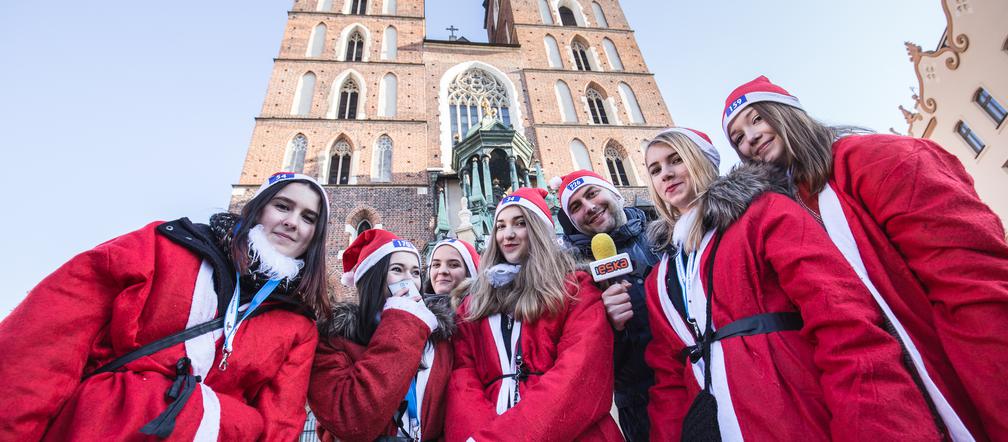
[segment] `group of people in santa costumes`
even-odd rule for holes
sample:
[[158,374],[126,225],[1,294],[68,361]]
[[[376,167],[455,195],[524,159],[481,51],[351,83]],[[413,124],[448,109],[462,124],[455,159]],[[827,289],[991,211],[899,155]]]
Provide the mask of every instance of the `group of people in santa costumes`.
[[[958,160],[930,141],[825,126],[808,116],[797,98],[762,76],[729,93],[723,117],[724,132],[744,163],[719,177],[720,156],[705,133],[677,126],[656,134],[644,150],[647,185],[658,216],[649,225],[642,211],[625,205],[616,186],[590,170],[574,171],[553,183],[560,202],[561,239],[542,188],[517,188],[498,202],[483,254],[464,241],[450,238],[433,244],[424,260],[413,243],[380,228],[362,232],[342,254],[343,283],[356,289],[356,302],[331,303],[325,283],[328,200],[325,189],[307,175],[273,174],[238,214],[217,214],[205,226],[185,219],[154,223],[78,255],[40,283],[0,325],[0,398],[0,440],[292,440],[302,432],[306,401],[317,418],[320,438],[339,441],[451,440],[864,440],[1008,440],[1008,265],[1004,227],[978,197]],[[636,268],[617,282],[597,283],[584,270],[593,236],[605,232]]]

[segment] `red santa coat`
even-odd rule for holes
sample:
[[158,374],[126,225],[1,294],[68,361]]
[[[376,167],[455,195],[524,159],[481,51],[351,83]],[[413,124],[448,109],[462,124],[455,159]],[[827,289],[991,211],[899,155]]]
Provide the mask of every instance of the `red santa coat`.
[[311,320],[292,312],[276,310],[249,319],[238,329],[226,372],[218,369],[222,340],[219,332],[198,337],[129,363],[123,371],[95,375],[82,382],[82,376],[138,347],[216,317],[218,297],[213,288],[213,267],[197,255],[155,231],[159,221],[76,256],[38,284],[0,326],[0,347],[5,351],[0,369],[0,396],[5,399],[0,411],[0,440],[160,440],[140,433],[139,429],[166,409],[165,393],[174,379],[176,362],[185,355],[193,360],[193,373],[204,376],[178,416],[170,440],[292,440],[300,434],[305,418],[304,404],[317,333]]
[[[805,323],[801,331],[783,331],[725,339],[711,345],[712,391],[718,402],[718,419],[723,440],[935,440],[939,437],[923,395],[903,365],[899,343],[879,326],[883,319],[872,299],[838,251],[829,242],[824,231],[796,202],[779,193],[732,196],[714,205],[711,200],[723,196],[715,186],[735,181],[735,188],[758,194],[766,187],[757,168],[742,168],[712,187],[705,195],[717,226],[731,225],[724,231],[714,259],[712,322],[715,329],[744,318],[762,313],[799,312]],[[651,440],[679,440],[684,415],[703,385],[703,360],[696,364],[680,360],[681,349],[695,343],[695,336],[669,300],[665,277],[676,268],[666,255],[645,282],[653,339],[646,350],[646,361],[655,370],[656,382],[650,393],[649,413],[652,424]],[[704,290],[710,290],[706,279],[713,240],[709,240],[702,257],[699,273]],[[715,214],[714,206],[735,208],[744,214]],[[691,302],[706,303],[704,294],[692,294]]]
[[368,345],[361,345],[351,340],[356,323],[357,306],[352,304],[338,305],[331,320],[320,327],[326,335],[318,344],[309,390],[309,403],[319,422],[321,440],[372,441],[381,436],[395,436],[399,427],[392,420],[407,394],[412,378],[418,377],[417,394],[421,396],[419,407],[422,440],[436,440],[443,435],[445,392],[452,366],[452,345],[447,341],[453,322],[449,297],[435,295],[441,308],[437,309],[428,300],[428,305],[438,318],[439,325],[431,357],[424,361],[429,370],[421,376],[416,372],[426,351],[432,349],[427,338],[431,333],[429,326],[416,316],[401,309],[386,309]]
[[[449,385],[446,430],[447,441],[461,441],[471,437],[477,441],[521,440],[526,441],[606,441],[623,440],[619,429],[610,414],[613,392],[612,331],[606,319],[600,292],[586,272],[575,272],[576,285],[568,284],[569,292],[577,301],[567,301],[561,313],[552,317],[542,317],[533,322],[521,324],[519,339],[526,369],[544,374],[531,376],[519,383],[520,401],[513,407],[498,415],[496,405],[502,382],[498,377],[503,375],[494,331],[489,317],[473,322],[460,322],[454,339],[455,365]],[[465,314],[468,304],[466,299],[459,310],[461,318]]]
[[[918,362],[926,366],[927,380],[944,396],[935,400],[939,412],[943,414],[953,437],[958,426],[960,440],[969,440],[966,430],[976,439],[1008,440],[1008,333],[1008,248],[1002,223],[976,195],[972,180],[956,158],[929,140],[887,135],[841,137],[833,146],[833,175],[828,182],[840,204],[831,208],[823,192],[814,196],[802,191],[803,201],[822,215],[827,227],[846,221],[855,244],[838,243],[841,249],[862,260],[868,278],[893,312],[892,324],[910,337],[909,343],[919,354]],[[831,230],[830,237],[840,236]]]

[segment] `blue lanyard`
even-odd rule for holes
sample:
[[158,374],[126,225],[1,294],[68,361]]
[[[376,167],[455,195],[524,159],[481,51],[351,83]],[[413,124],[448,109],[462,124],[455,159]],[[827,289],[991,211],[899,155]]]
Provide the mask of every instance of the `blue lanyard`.
[[233,343],[238,329],[246,318],[255,310],[259,307],[262,302],[272,293],[282,280],[276,279],[271,279],[260,288],[254,296],[244,313],[239,317],[238,307],[240,296],[240,275],[236,270],[236,279],[235,290],[225,313],[224,336],[224,343],[222,351],[222,357],[219,367],[223,372],[227,367],[227,360],[233,351]]
[[407,411],[410,421],[418,420],[418,407],[416,393],[416,377],[411,382],[408,393],[406,398],[407,402]]

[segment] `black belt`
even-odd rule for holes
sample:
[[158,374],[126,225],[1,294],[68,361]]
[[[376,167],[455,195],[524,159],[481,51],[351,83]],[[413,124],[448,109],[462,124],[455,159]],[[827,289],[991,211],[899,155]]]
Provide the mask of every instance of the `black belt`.
[[698,362],[702,356],[702,346],[712,344],[717,341],[733,337],[758,335],[782,331],[793,331],[800,330],[803,326],[803,321],[800,314],[796,312],[776,312],[759,314],[740,319],[718,329],[706,339],[699,339],[696,345],[685,347],[680,353],[680,361],[685,363],[687,358],[694,363]]

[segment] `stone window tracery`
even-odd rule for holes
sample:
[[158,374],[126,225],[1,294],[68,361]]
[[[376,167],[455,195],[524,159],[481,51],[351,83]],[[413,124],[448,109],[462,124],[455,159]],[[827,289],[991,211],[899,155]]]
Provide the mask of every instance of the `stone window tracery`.
[[478,125],[483,116],[484,104],[490,109],[496,110],[498,119],[506,126],[511,126],[509,107],[509,97],[505,85],[490,73],[478,68],[472,68],[459,75],[448,87],[448,99],[451,127],[451,132],[456,140],[464,139],[470,128]]
[[304,161],[307,150],[308,143],[305,135],[299,133],[289,142],[285,158],[283,170],[298,173],[302,173],[304,168]]
[[612,183],[618,186],[630,186],[627,173],[624,166],[624,156],[622,153],[622,147],[612,139],[607,144],[604,150],[604,156],[606,160],[608,170],[610,177]]
[[376,166],[375,181],[387,182],[391,181],[392,174],[391,170],[393,145],[392,139],[387,135],[382,135],[377,139],[375,151]]
[[363,55],[364,39],[359,31],[354,31],[350,36],[347,41],[345,61],[362,61]]
[[586,91],[586,97],[592,120],[594,124],[609,124],[609,120],[604,103],[605,100],[599,92],[593,88],[589,87]]
[[329,174],[328,184],[333,185],[344,185],[348,184],[350,171],[351,153],[351,148],[347,140],[341,139],[334,144],[332,150],[332,155],[330,159]]
[[339,102],[336,119],[356,119],[359,93],[359,88],[357,84],[352,78],[348,78],[344,83],[340,91]]
[[589,63],[587,47],[580,41],[574,41],[571,45],[577,70],[586,71],[592,71],[591,66]]

